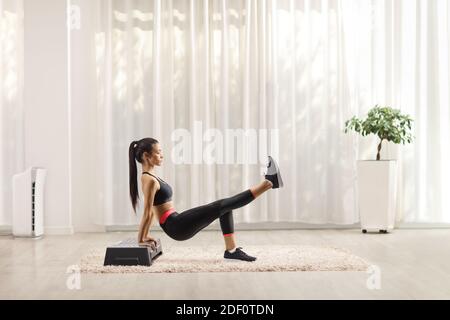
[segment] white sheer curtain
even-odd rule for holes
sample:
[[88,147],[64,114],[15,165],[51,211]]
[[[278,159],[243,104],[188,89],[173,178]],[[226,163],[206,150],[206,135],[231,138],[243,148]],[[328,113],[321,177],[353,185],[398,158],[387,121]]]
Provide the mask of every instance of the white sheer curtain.
[[0,226],[11,226],[12,222],[12,218],[11,214],[12,208],[11,195],[12,175],[23,170],[23,102],[22,104],[23,82],[23,2],[19,0],[0,0]]
[[344,122],[353,115],[363,116],[374,104],[390,105],[412,115],[416,121],[414,129],[417,139],[412,146],[385,145],[382,157],[400,159],[399,218],[405,221],[450,222],[450,206],[448,198],[449,161],[449,5],[447,0],[281,0],[189,1],[99,0],[97,4],[97,27],[95,34],[97,76],[98,155],[97,161],[106,164],[98,176],[99,218],[105,226],[135,224],[128,195],[128,166],[127,149],[130,141],[149,136],[160,140],[167,160],[158,173],[174,187],[175,209],[182,210],[237,193],[260,180],[260,164],[173,164],[171,153],[174,144],[170,136],[175,129],[184,128],[194,134],[196,121],[205,129],[263,129],[278,133],[274,150],[271,138],[261,138],[259,152],[277,154],[286,188],[270,192],[235,213],[235,222],[289,222],[351,224],[359,221],[356,187],[356,160],[374,158],[376,138],[360,138],[342,133]]

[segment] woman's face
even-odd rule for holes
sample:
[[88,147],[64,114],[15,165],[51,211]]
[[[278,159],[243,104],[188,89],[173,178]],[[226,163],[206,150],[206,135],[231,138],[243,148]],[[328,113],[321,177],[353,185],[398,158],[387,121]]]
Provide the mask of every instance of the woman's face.
[[[162,150],[159,144],[160,143],[157,143],[153,145],[152,153],[147,157],[147,158],[150,164],[154,166],[161,166],[162,162],[164,157],[163,156]],[[148,155],[148,153],[146,153],[144,154]]]

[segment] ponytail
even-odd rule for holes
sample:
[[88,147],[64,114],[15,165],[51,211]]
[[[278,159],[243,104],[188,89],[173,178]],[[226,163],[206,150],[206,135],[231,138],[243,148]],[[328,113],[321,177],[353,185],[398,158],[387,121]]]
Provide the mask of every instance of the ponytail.
[[137,143],[138,142],[134,141],[130,144],[129,149],[129,176],[130,194],[133,210],[136,214],[136,207],[137,201],[139,198],[137,180],[137,176],[136,155]]
[[153,150],[153,145],[159,142],[155,139],[151,138],[145,138],[138,141],[134,141],[130,144],[129,149],[129,179],[130,193],[130,197],[132,204],[133,210],[136,214],[136,208],[137,202],[139,198],[137,178],[137,169],[136,160],[140,163],[142,162],[142,156],[144,152],[151,154]]

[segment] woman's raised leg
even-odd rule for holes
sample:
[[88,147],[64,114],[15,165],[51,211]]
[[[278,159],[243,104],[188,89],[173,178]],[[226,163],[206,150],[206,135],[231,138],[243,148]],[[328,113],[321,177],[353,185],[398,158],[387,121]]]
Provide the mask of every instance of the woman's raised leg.
[[181,239],[185,240],[190,238],[213,222],[215,220],[235,209],[245,206],[263,193],[271,188],[272,183],[266,180],[247,190],[228,198],[220,199],[208,204],[186,210],[187,211],[182,212],[176,217],[176,221],[172,227],[177,234],[179,234]]

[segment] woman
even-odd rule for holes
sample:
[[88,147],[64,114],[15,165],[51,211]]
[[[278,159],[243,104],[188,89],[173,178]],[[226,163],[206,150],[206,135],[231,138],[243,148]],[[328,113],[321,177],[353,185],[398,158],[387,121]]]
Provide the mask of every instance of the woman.
[[137,172],[136,161],[142,164],[141,184],[144,195],[144,210],[138,233],[138,240],[140,245],[154,245],[155,239],[148,235],[154,217],[156,217],[165,233],[170,237],[179,241],[190,239],[201,230],[219,218],[222,232],[224,237],[226,249],[224,255],[224,259],[235,259],[247,261],[253,261],[257,259],[246,254],[241,247],[237,248],[234,237],[234,228],[232,210],[246,205],[269,189],[282,187],[283,183],[276,163],[269,157],[268,171],[263,182],[232,197],[219,200],[178,213],[173,207],[172,198],[172,187],[153,173],[155,166],[161,166],[163,159],[162,151],[158,141],[152,138],[145,138],[138,141],[133,141],[129,146],[130,186],[130,194],[133,210],[136,211],[136,204],[139,197],[137,183]]

